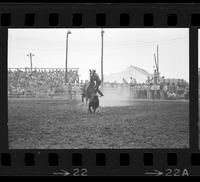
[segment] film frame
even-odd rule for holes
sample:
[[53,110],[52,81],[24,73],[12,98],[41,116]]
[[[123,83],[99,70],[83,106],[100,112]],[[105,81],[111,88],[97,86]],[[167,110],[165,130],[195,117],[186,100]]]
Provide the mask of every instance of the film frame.
[[[199,175],[200,163],[198,121],[198,31],[200,24],[199,18],[200,16],[200,5],[196,4],[154,4],[152,5],[144,4],[46,4],[0,4],[1,23],[0,32],[0,38],[1,42],[0,51],[1,56],[0,67],[0,84],[1,94],[0,101],[1,105],[0,116],[0,151],[1,155],[0,166],[0,175],[38,175],[87,176],[109,176],[113,175],[122,176],[149,176],[148,172],[154,172],[156,176],[188,176],[186,175],[194,176]],[[8,116],[7,83],[7,46],[8,28],[103,28],[109,28],[189,28],[189,76],[190,86],[189,111],[190,115],[189,122],[189,149],[112,149],[98,149],[54,150],[12,150],[8,149],[8,126],[7,128]]]

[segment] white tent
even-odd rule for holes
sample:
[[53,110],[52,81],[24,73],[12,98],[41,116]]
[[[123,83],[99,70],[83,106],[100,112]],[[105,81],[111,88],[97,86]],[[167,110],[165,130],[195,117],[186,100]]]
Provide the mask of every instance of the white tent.
[[150,77],[154,76],[153,75],[149,73],[145,70],[132,65],[130,66],[123,71],[122,72],[114,73],[113,73],[109,75],[104,75],[104,81],[107,82],[116,82],[121,83],[123,82],[123,78],[127,81],[129,81],[130,77],[133,77],[131,78],[136,79],[137,83],[144,83],[147,79],[148,75]]

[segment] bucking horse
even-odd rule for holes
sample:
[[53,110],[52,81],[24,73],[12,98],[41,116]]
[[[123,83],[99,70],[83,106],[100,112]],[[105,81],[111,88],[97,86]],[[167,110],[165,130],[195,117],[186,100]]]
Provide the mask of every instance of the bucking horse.
[[96,110],[99,106],[99,99],[97,93],[99,93],[101,97],[102,96],[103,96],[102,92],[99,90],[99,86],[101,83],[101,81],[98,75],[95,70],[90,70],[90,79],[88,83],[87,82],[83,89],[82,96],[82,102],[84,102],[84,97],[86,100],[86,104],[88,104],[88,110],[91,114],[92,110],[91,109],[92,107],[94,114],[96,111]]

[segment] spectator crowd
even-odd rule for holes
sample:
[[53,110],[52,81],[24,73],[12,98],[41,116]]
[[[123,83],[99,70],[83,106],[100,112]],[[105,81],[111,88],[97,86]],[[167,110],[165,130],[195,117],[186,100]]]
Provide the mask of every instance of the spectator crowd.
[[153,79],[149,79],[149,77],[145,83],[137,83],[136,79],[130,78],[130,82],[125,82],[127,81],[123,80],[123,83],[116,83],[118,82],[110,83],[105,83],[104,85],[108,87],[121,87],[125,88],[125,87],[129,89],[129,96],[133,98],[152,99],[189,99],[189,83],[182,79],[166,79],[162,77],[159,82],[158,82]]
[[[38,96],[43,95],[51,95],[56,93],[57,92],[64,92],[65,84],[65,69],[35,69],[31,71],[30,69],[8,69],[8,95],[25,95],[23,96],[32,95]],[[68,78],[70,82],[78,82],[78,71],[76,70],[69,70],[68,73]]]
[[[25,97],[30,95],[38,97],[43,96],[52,96],[58,93],[64,93],[67,87],[71,94],[70,86],[65,84],[65,69],[33,69],[32,71],[29,69],[8,69],[8,96],[23,96]],[[145,83],[138,83],[135,79],[131,77],[128,83],[124,78],[122,83],[112,82],[113,83],[108,82],[104,83],[104,87],[106,88],[110,87],[114,88],[118,87],[119,88],[126,88],[128,93],[131,98],[151,99],[177,99],[182,98],[189,99],[189,83],[182,79],[166,79],[163,77],[158,80],[154,78],[150,79],[148,77]],[[68,72],[68,81],[71,83],[78,83],[79,89],[80,91],[82,86],[85,84],[82,80],[79,83],[79,77],[77,69],[70,69]]]

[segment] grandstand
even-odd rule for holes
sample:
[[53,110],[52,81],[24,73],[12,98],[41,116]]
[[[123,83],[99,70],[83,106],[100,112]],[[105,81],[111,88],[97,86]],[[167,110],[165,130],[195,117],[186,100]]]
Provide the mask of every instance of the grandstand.
[[[61,68],[36,68],[32,70],[28,68],[9,68],[8,71],[8,97],[45,97],[49,96],[51,97],[54,95],[62,95],[66,93],[67,89],[65,82],[65,69]],[[79,83],[79,79],[78,68],[71,68],[69,69],[68,70],[68,83],[75,84]]]

